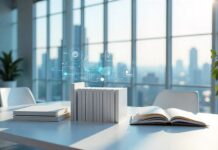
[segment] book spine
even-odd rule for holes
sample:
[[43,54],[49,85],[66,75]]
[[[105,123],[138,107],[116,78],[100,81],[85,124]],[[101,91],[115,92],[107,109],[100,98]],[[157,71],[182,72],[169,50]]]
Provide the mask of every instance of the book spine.
[[92,90],[93,98],[93,121],[95,122],[99,121],[97,120],[98,108],[98,103],[97,105],[98,99],[98,95],[96,94],[98,94],[96,89],[94,89]]
[[82,117],[81,121],[86,121],[86,90],[85,89],[81,89],[81,93],[82,97],[81,95],[82,98],[81,102],[82,100],[82,108],[81,113],[82,111],[81,119]]
[[115,91],[114,90],[110,90],[110,102],[109,100],[110,106],[110,122],[114,123],[115,121],[115,106],[114,108],[115,103],[115,99],[114,95]]
[[99,122],[103,122],[103,107],[104,109],[103,102],[103,90],[99,90],[101,89],[97,90],[100,92],[98,92],[99,96],[99,102],[98,106],[99,112]]
[[71,84],[71,91],[70,89],[71,93],[70,91],[70,97],[69,97],[71,101],[71,120],[75,121],[76,119],[74,115],[75,115],[75,101],[74,94],[75,96],[74,91],[75,91],[74,84]]
[[77,98],[78,104],[78,108],[77,112],[78,116],[78,121],[82,121],[82,93],[81,89],[78,89],[77,91],[78,97]]
[[125,88],[121,88],[118,93],[118,106],[119,104],[118,108],[119,116],[118,114],[119,119],[118,117],[118,122],[123,118],[126,116],[127,112],[127,89]]
[[86,89],[84,89],[85,93],[85,121],[89,121],[89,101],[90,97],[89,99],[89,93],[90,91]]

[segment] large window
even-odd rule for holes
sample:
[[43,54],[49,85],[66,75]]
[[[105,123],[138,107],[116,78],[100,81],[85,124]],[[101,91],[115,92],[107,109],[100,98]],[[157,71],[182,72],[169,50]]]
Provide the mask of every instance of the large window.
[[[74,82],[84,81],[90,86],[123,86],[128,88],[129,94],[129,104],[134,105],[143,106],[152,104],[157,94],[163,89],[168,88],[179,90],[199,90],[201,111],[210,111],[211,93],[210,69],[211,65],[210,54],[210,50],[212,46],[212,0],[168,0],[134,0],[74,0],[70,11],[73,17],[72,29],[68,29],[68,31],[73,31],[72,40],[73,47],[70,54],[72,57],[71,62],[65,62],[64,57],[70,53],[65,53],[65,48],[63,38],[66,34],[72,33],[63,31],[65,13],[63,0],[46,0],[35,3],[35,47],[34,49],[36,61],[36,76],[34,80],[37,98],[44,100],[60,100],[66,90],[64,85],[66,84],[65,75],[71,76]],[[64,63],[70,64],[71,73],[64,73]]]
[[172,21],[172,31],[173,36],[172,41],[172,53],[173,77],[173,89],[182,90],[198,90],[200,97],[200,111],[210,111],[210,86],[211,82],[210,75],[211,61],[210,54],[210,50],[212,47],[212,0],[173,0]]
[[33,49],[35,58],[35,71],[33,80],[34,88],[34,92],[38,101],[42,101],[46,100],[50,101],[53,100],[62,100],[62,94],[63,96],[62,88],[65,82],[62,76],[63,73],[62,68],[64,48],[62,40],[63,40],[63,1],[61,0],[52,0],[48,1],[44,0],[44,1],[37,2],[34,6],[35,13],[35,17],[33,19],[35,27],[35,45]]

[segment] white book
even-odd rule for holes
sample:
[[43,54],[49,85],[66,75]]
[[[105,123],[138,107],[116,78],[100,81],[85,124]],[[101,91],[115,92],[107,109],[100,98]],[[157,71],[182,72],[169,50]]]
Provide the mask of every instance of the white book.
[[110,90],[110,99],[109,104],[110,102],[110,122],[113,122],[114,124],[115,120],[115,90]]
[[85,92],[85,121],[89,121],[89,104],[90,94],[89,89],[88,91],[86,87],[85,89],[83,89]]
[[93,89],[92,91],[93,97],[93,121],[95,122],[99,121],[97,120],[98,108],[98,97],[97,93],[98,95],[97,89]]
[[104,110],[103,101],[103,90],[99,90],[101,89],[97,90],[99,91],[99,108],[98,106],[99,110],[99,122],[103,122],[103,108]]
[[17,115],[13,116],[13,120],[22,121],[40,121],[44,122],[45,121],[52,122],[61,121],[69,117],[70,117],[70,113],[69,112],[55,117],[53,116],[25,116]]
[[155,106],[150,106],[148,107],[144,107],[141,112],[139,112],[131,117],[130,122],[131,125],[171,125],[188,126],[205,127],[207,126],[205,122],[196,114],[186,111],[175,108],[169,108],[165,110],[159,107]]
[[78,95],[77,90],[85,87],[85,83],[83,82],[76,82],[78,83],[73,83],[71,86],[71,92],[73,93],[70,93],[71,105],[71,119],[74,121],[78,120]]
[[106,122],[107,122],[107,115],[108,111],[107,98],[107,91],[105,90],[102,91],[103,95],[103,102],[102,100],[103,104],[103,120],[101,121]]
[[105,122],[110,122],[111,121],[110,118],[111,111],[110,98],[110,92],[111,90],[110,89],[106,89],[107,93],[107,97],[106,101],[107,107],[107,118],[106,116],[107,120],[106,118],[107,121]]
[[90,116],[89,117],[90,121],[93,121],[94,115],[93,110],[94,112],[93,108],[94,106],[93,102],[94,100],[93,96],[94,97],[93,93],[94,89],[90,89],[90,91],[89,89],[90,93],[89,106],[89,114]]
[[90,87],[89,89],[85,89],[86,93],[86,121],[90,121],[89,122],[93,121],[93,111],[92,113],[93,109],[92,106],[93,108],[93,99],[92,90]]
[[77,111],[78,117],[77,115],[78,121],[82,121],[82,91],[83,90],[79,89],[77,91],[77,100],[78,106]]
[[81,115],[82,113],[81,117],[82,117],[81,121],[86,121],[86,90],[85,89],[81,89],[81,95],[82,99],[81,100],[82,104]]
[[68,113],[69,111],[67,106],[58,105],[54,105],[52,106],[48,104],[43,104],[39,105],[34,105],[23,108],[13,111],[13,115],[17,115],[34,116],[59,116],[63,114]]
[[115,92],[115,121],[116,123],[123,119],[126,116],[127,112],[127,88],[117,88]]
[[101,96],[101,92],[98,88],[96,91],[97,95],[97,122],[102,122],[102,114],[100,113],[102,113],[101,109],[102,111],[101,98],[102,100]]

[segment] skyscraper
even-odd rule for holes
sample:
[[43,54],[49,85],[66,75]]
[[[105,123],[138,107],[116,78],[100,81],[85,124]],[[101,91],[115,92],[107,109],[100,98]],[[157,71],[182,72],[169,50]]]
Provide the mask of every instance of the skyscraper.
[[211,65],[209,63],[205,63],[203,64],[202,73],[202,83],[208,85],[210,85],[211,80],[210,82],[211,77],[210,79],[211,74],[210,76],[211,72]]
[[100,65],[98,66],[101,66],[103,69],[102,75],[103,75],[105,81],[112,81],[113,79],[112,73],[113,65],[113,55],[109,53],[108,52],[107,50],[106,52],[101,54],[100,57],[100,62],[99,60]]
[[120,82],[128,82],[128,78],[127,75],[128,69],[126,64],[124,63],[118,63],[117,66],[117,80]]
[[[142,88],[138,89],[138,94],[137,92],[138,97],[138,101],[137,101],[139,106],[152,105],[157,93],[161,92],[160,91],[160,87],[158,86],[152,86],[146,85],[148,86],[143,86]],[[145,76],[143,77],[142,82],[142,83],[151,84],[158,84],[159,80],[157,76],[155,75],[156,74],[151,72],[149,73]]]
[[193,47],[193,48],[190,49],[189,62],[189,74],[190,84],[199,84],[201,80],[201,72],[198,68],[198,56],[197,49]]
[[85,28],[83,31],[83,27],[80,25],[75,25],[73,28],[73,46],[72,57],[73,79],[75,81],[81,81],[81,77],[83,77],[84,73],[83,67],[82,67],[84,63],[85,58],[87,57],[88,53],[87,47],[81,45],[88,41],[88,39],[86,37]]
[[173,75],[173,83],[177,84],[181,84],[179,85],[184,84],[186,83],[186,77],[185,79],[186,72],[184,68],[183,61],[179,59],[179,60],[176,61],[176,64]]

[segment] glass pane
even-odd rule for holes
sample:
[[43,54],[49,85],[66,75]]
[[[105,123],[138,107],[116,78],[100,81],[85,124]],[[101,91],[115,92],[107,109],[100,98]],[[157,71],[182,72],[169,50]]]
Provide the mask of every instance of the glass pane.
[[137,57],[136,61],[137,65],[137,82],[144,83],[150,83],[154,84],[163,83],[165,82],[164,77],[165,79],[165,68],[166,58],[165,39],[161,39],[163,40],[152,40],[138,41],[137,44],[137,52],[136,57]]
[[13,24],[12,27],[12,50],[17,50],[17,24]]
[[194,87],[196,88],[190,87],[173,87],[173,89],[180,91],[197,91],[199,92],[200,108],[200,112],[205,112],[210,113],[211,111],[210,105],[211,99],[210,100],[211,94],[210,88],[204,88]]
[[17,9],[13,9],[12,12],[12,23],[17,23]]
[[63,29],[62,25],[63,25],[62,19],[62,15],[60,14],[61,15],[57,15],[51,16],[50,21],[51,21],[50,24],[50,46],[54,47],[55,46],[61,46],[62,42],[63,34],[62,27]]
[[173,84],[186,85],[210,85],[210,68],[211,60],[210,56],[211,42],[211,36],[198,36],[193,37],[173,38]]
[[73,9],[80,8],[81,2],[81,0],[73,0]]
[[105,77],[106,77],[107,81],[114,82],[130,82],[131,72],[131,43],[129,42],[124,42],[120,43],[109,43],[108,46],[108,53],[106,54],[105,61],[105,65],[106,63],[105,69],[107,70],[106,74],[107,73]]
[[85,0],[85,6],[89,5],[98,4],[103,2],[103,0]]
[[173,30],[173,35],[183,35],[187,34],[206,33],[211,33],[212,29],[212,4],[213,0],[173,0],[173,11],[172,15],[173,19],[173,26],[172,24]]
[[62,70],[63,54],[63,48],[61,47],[57,47],[59,48],[52,48],[50,49],[49,64],[50,68],[49,66],[49,79],[56,80],[62,80]]
[[58,101],[62,100],[62,82],[60,81],[50,81],[49,83],[49,87],[51,91],[49,92],[51,97],[51,101]]
[[[84,56],[82,56],[84,61],[84,71],[83,69],[84,74],[82,74],[82,76],[85,81],[89,81],[96,82],[96,86],[100,86],[102,81],[100,80],[103,78],[101,78],[104,72],[101,62],[100,57],[102,55],[103,51],[103,45],[101,44],[97,44],[99,45],[87,45],[86,47]],[[82,53],[81,55],[83,55]],[[93,84],[92,86],[94,86]]]
[[46,43],[47,39],[47,30],[46,26],[47,26],[46,18],[38,18],[40,19],[36,19],[36,47],[39,48],[37,47],[45,48],[47,45],[47,41]]
[[38,80],[34,82],[35,89],[36,89],[35,93],[36,101],[41,102],[46,100],[46,82],[43,80]]
[[[81,58],[77,55],[80,53],[75,53],[75,51],[69,51],[69,49],[63,47],[61,51],[61,57],[62,58],[57,58],[62,61],[61,65],[62,75],[62,80],[68,81],[68,82],[76,78],[71,78],[74,77],[73,74],[75,71],[73,65],[78,59],[79,58]],[[80,67],[80,62],[77,63],[78,67]]]
[[132,105],[135,106],[146,106],[153,105],[153,103],[156,97],[159,93],[160,92],[164,89],[164,86],[155,86],[149,85],[146,85],[142,86],[137,86],[136,89],[136,97],[137,99],[132,102]]
[[81,23],[81,18],[80,14],[81,16],[81,11],[79,10],[74,10],[73,13],[73,24],[76,25],[80,25]]
[[50,0],[50,14],[61,12],[63,11],[63,0]]
[[166,1],[164,0],[138,0],[137,3],[137,38],[159,37],[161,37],[165,36],[166,32]]
[[45,16],[46,16],[47,12],[47,1],[43,0],[45,1],[40,1],[35,4],[36,13],[36,17]]
[[86,37],[85,41],[86,43],[101,42],[103,41],[103,5],[99,5],[94,7],[89,7],[85,9],[85,39]]
[[108,36],[109,41],[122,40],[130,40],[131,34],[131,1],[129,0],[122,0],[118,1],[112,2],[108,4]]
[[47,61],[46,56],[46,49],[37,49],[35,52],[34,50],[36,58],[36,63],[35,61],[36,65],[36,75],[35,73],[36,77],[34,78],[39,79],[46,79],[46,59]]

